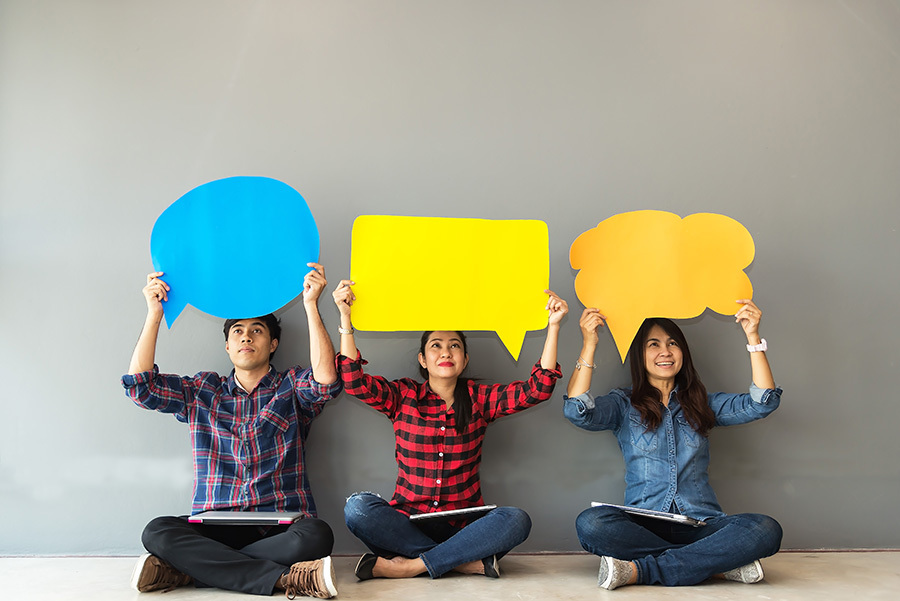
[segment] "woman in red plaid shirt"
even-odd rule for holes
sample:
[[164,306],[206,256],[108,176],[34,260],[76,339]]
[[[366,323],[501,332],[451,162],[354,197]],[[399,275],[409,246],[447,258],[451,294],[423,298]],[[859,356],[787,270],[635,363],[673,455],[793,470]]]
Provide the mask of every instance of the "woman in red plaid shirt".
[[449,571],[499,577],[498,559],[527,538],[531,527],[529,515],[516,507],[499,507],[472,517],[410,521],[410,515],[483,506],[479,476],[482,443],[487,425],[497,418],[520,411],[549,399],[557,379],[562,376],[557,363],[557,346],[560,322],[568,310],[567,303],[551,291],[547,291],[548,329],[543,352],[527,381],[501,385],[485,385],[461,376],[469,360],[464,333],[455,331],[435,331],[423,333],[418,359],[424,383],[408,378],[390,381],[363,373],[363,361],[354,341],[350,309],[355,299],[349,279],[341,282],[333,295],[341,315],[341,345],[336,364],[346,391],[392,419],[395,435],[395,455],[399,469],[394,495],[389,502],[374,493],[356,493],[349,498],[344,510],[347,527],[373,551],[362,556],[355,570],[361,581],[376,577],[407,578],[427,572],[434,579]]

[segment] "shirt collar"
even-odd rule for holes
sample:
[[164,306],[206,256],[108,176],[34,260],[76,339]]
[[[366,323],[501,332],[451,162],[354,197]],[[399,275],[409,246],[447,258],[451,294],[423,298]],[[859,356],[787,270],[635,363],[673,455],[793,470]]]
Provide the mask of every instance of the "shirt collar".
[[[437,405],[446,406],[445,402],[431,387],[429,382],[427,381],[421,383],[418,398],[424,400],[435,403]],[[455,413],[454,404],[447,408],[447,413]],[[469,385],[469,380],[465,379],[465,385]],[[457,385],[461,384],[458,380]]]
[[[235,376],[235,371],[233,368],[230,374],[226,381],[226,387],[230,395],[234,396],[237,389],[243,390],[248,396],[252,391],[247,391],[237,380]],[[275,372],[275,368],[270,364],[268,372],[262,377],[257,385],[257,388],[264,387],[268,387],[272,384]]]

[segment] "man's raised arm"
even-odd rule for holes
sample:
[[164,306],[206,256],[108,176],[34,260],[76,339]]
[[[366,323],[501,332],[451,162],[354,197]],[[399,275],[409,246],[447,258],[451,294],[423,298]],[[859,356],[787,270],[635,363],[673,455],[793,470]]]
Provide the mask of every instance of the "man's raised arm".
[[170,288],[163,280],[158,278],[164,274],[161,272],[154,272],[147,275],[147,284],[142,291],[147,303],[148,310],[144,325],[132,356],[128,370],[129,375],[152,370],[155,362],[155,351],[160,324],[163,316],[162,302],[167,300],[167,293]]
[[309,267],[314,268],[304,277],[303,301],[308,320],[310,351],[310,363],[315,381],[323,385],[331,384],[338,380],[334,360],[334,350],[331,338],[328,335],[317,306],[319,296],[327,284],[324,268],[316,263],[307,263]]

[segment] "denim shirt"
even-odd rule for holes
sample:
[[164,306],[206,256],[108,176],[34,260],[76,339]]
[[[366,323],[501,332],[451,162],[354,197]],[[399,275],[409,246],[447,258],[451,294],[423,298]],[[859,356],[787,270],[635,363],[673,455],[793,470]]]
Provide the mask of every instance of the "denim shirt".
[[[667,407],[663,408],[662,421],[656,430],[648,432],[638,411],[630,404],[631,388],[613,390],[605,396],[592,397],[589,391],[575,397],[564,396],[564,415],[576,426],[590,431],[611,430],[615,433],[626,463],[626,482],[625,505],[675,512],[699,519],[705,519],[725,515],[708,480],[709,440],[690,427],[673,390]],[[709,404],[715,416],[717,426],[742,424],[763,418],[776,409],[780,403],[781,389],[762,389],[751,383],[749,394],[713,393],[708,395]]]

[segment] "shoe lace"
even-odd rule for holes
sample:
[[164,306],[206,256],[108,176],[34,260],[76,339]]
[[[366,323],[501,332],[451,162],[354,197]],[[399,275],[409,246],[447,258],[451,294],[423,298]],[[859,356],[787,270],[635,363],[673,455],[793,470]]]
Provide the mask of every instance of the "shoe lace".
[[161,591],[164,593],[169,592],[180,586],[185,586],[191,582],[191,577],[183,573],[172,567],[166,566],[162,566],[158,574],[155,582],[160,586],[167,586]]
[[311,567],[294,564],[290,569],[285,580],[285,594],[288,599],[294,599],[297,595],[314,596],[318,596],[318,588],[316,582],[316,569]]

